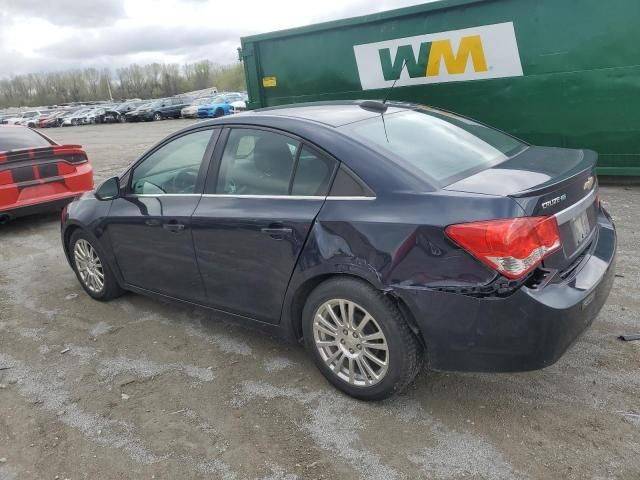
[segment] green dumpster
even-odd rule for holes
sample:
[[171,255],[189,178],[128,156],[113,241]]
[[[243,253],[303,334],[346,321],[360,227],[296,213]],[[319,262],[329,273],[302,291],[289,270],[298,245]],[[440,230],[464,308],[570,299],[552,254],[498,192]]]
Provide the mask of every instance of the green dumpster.
[[640,2],[635,0],[442,0],[436,2],[370,15],[242,38],[240,53],[244,66],[251,109],[292,103],[344,99],[389,98],[395,101],[410,101],[441,107],[481,120],[535,144],[594,149],[600,154],[598,173],[606,175],[640,175]]

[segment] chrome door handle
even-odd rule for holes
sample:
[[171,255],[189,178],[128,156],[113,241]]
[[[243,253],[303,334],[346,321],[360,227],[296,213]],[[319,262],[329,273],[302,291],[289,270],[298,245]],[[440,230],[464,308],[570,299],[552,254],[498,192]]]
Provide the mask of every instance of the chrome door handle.
[[165,223],[167,224],[163,224],[163,228],[170,231],[174,232],[181,231],[185,229],[185,225],[184,224],[172,223]]
[[276,225],[264,228],[261,228],[261,232],[268,235],[272,238],[276,240],[283,240],[286,235],[290,235],[293,231],[292,228],[285,227]]

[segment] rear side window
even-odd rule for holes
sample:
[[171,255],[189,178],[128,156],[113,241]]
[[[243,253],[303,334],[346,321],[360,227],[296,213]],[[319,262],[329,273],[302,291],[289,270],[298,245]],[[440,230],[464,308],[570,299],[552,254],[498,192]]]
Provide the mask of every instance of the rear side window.
[[306,196],[326,196],[334,169],[335,161],[317,154],[306,147],[303,147],[300,152],[291,191],[291,195]]
[[5,151],[19,149],[51,146],[51,143],[46,139],[37,133],[30,129],[21,127],[0,127],[0,151]]
[[248,129],[232,129],[229,135],[222,158],[217,183],[216,193],[220,194],[243,195],[288,195],[289,186],[299,142],[283,135],[267,131]]
[[466,176],[491,167],[506,160],[525,149],[527,145],[519,140],[504,133],[471,120],[450,113],[424,107],[416,110],[405,110],[349,124],[340,128],[343,132],[380,151],[386,156],[416,175],[440,186],[444,186]]
[[336,175],[329,195],[332,197],[375,197],[374,193],[358,179],[342,164]]
[[238,196],[249,195],[280,196],[326,196],[336,167],[336,161],[320,154],[311,148],[303,145],[298,140],[285,135],[266,130],[235,128],[230,131],[220,165],[215,193]]

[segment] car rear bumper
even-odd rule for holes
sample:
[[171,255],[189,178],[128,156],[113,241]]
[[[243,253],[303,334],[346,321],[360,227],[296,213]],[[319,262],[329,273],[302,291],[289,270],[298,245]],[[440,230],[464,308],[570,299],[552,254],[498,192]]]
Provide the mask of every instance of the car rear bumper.
[[469,371],[525,371],[543,368],[555,363],[596,317],[607,299],[615,277],[616,235],[614,226],[604,211],[599,211],[597,235],[578,267],[565,279],[557,283],[551,283],[539,290],[523,286],[508,297],[491,297],[479,298],[459,294],[415,288],[396,288],[395,292],[411,310],[422,333],[431,367],[440,370]]
[[38,209],[34,207],[40,207],[44,210],[54,206],[63,205],[79,194],[93,189],[93,174],[91,165],[88,162],[75,166],[76,171],[70,174],[17,184],[0,185],[0,214],[8,214],[12,217],[16,217],[31,213]]

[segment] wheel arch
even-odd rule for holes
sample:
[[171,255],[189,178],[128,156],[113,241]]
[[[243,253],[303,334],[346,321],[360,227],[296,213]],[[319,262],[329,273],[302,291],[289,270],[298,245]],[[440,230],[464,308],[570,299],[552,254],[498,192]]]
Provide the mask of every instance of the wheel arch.
[[365,283],[386,295],[396,306],[400,312],[404,320],[420,341],[424,345],[422,334],[419,328],[416,320],[409,308],[402,299],[395,295],[391,289],[384,288],[380,282],[372,280],[370,276],[356,270],[347,272],[325,272],[312,276],[297,284],[290,294],[290,298],[286,303],[283,312],[282,324],[288,337],[297,342],[301,342],[303,338],[302,327],[302,315],[306,301],[312,291],[321,284],[333,279],[349,277]]
[[69,264],[71,265],[71,260],[69,248],[69,244],[72,234],[77,230],[82,230],[81,226],[77,224],[69,224],[64,230],[62,234],[63,248],[66,257]]

